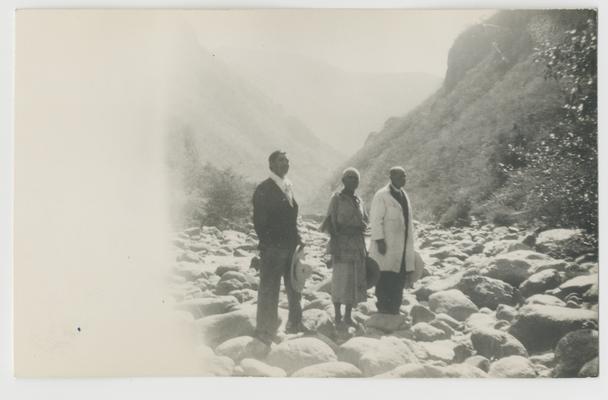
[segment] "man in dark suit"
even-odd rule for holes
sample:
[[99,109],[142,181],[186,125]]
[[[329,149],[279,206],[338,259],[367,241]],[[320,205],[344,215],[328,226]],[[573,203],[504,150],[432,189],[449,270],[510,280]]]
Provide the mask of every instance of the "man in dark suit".
[[258,237],[261,260],[260,275],[260,282],[258,290],[256,325],[256,337],[269,344],[274,338],[279,325],[278,312],[278,303],[281,277],[283,277],[289,304],[289,314],[286,332],[291,333],[306,330],[302,323],[301,295],[292,287],[289,275],[292,256],[298,244],[303,245],[297,226],[298,205],[294,198],[291,183],[286,177],[289,167],[289,161],[284,152],[276,151],[269,156],[270,177],[258,185],[253,195],[253,215],[254,227]]

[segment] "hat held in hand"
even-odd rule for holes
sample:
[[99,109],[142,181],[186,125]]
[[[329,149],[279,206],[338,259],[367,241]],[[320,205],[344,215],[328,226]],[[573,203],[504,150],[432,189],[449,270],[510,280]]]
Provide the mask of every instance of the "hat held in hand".
[[291,262],[290,275],[291,286],[298,292],[302,292],[304,288],[306,280],[312,275],[312,267],[308,264],[303,261],[305,256],[303,246],[298,246],[293,254]]

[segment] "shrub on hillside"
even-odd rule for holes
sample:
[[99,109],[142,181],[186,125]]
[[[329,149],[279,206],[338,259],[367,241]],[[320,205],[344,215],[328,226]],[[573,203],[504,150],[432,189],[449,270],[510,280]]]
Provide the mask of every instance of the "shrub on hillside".
[[543,48],[537,50],[535,61],[546,64],[546,79],[558,82],[564,94],[564,112],[545,124],[541,138],[527,146],[513,144],[511,151],[525,163],[523,168],[514,168],[506,165],[505,170],[509,177],[508,185],[514,190],[527,193],[522,208],[548,225],[560,227],[581,227],[592,233],[596,232],[598,219],[597,146],[597,43],[595,17],[562,34],[557,43],[546,42]]
[[201,224],[222,227],[230,226],[233,222],[242,220],[249,217],[251,213],[251,198],[254,188],[252,183],[248,181],[241,175],[237,173],[230,168],[219,169],[209,164],[203,168],[202,179],[202,191],[204,199],[203,214],[201,220]]

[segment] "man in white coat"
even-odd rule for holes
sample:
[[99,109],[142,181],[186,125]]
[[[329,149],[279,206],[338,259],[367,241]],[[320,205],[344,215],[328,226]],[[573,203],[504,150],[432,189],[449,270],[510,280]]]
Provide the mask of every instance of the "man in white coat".
[[379,312],[390,314],[399,314],[407,273],[412,273],[415,269],[415,253],[414,249],[415,235],[411,207],[409,199],[403,188],[406,181],[406,173],[402,167],[392,167],[390,171],[390,183],[376,192],[372,201],[370,214],[371,230],[371,241],[369,255],[378,263],[380,270],[380,278],[376,286],[377,307]]

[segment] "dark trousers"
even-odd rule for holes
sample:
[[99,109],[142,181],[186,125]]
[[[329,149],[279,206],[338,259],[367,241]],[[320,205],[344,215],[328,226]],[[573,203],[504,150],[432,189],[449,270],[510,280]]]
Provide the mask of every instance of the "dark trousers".
[[377,300],[376,305],[379,313],[399,314],[399,312],[403,297],[403,292],[406,280],[405,263],[405,257],[403,257],[399,273],[387,271],[380,271],[380,277],[376,285],[375,292]]
[[258,291],[256,322],[256,337],[265,342],[270,342],[275,337],[277,329],[280,324],[278,316],[278,304],[280,289],[281,278],[283,278],[289,304],[288,324],[295,325],[300,323],[302,318],[301,299],[301,294],[295,291],[291,285],[290,276],[290,269],[291,259],[295,249],[289,249],[268,246],[261,254],[260,279]]

